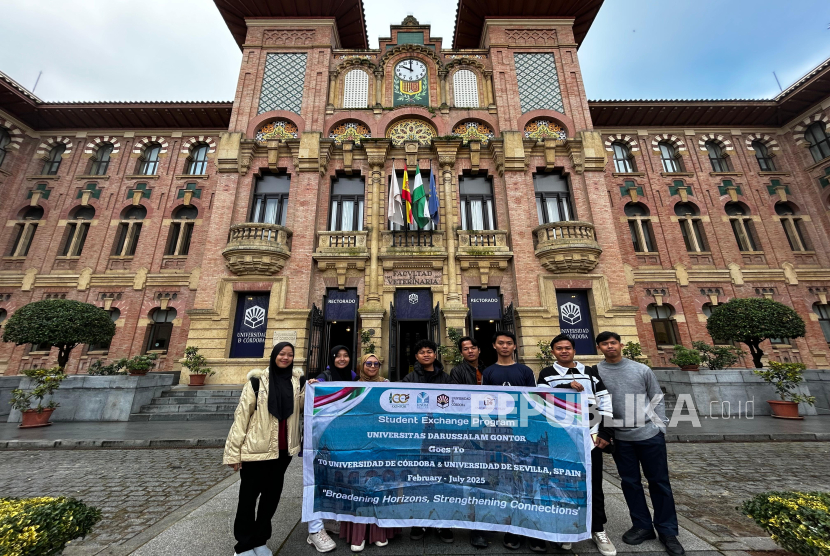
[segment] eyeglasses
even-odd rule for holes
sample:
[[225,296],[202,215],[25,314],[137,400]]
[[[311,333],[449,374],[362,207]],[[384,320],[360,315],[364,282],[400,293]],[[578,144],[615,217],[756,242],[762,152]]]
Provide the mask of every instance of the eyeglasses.
[[363,364],[366,366],[372,368],[378,368],[380,367],[380,363],[376,361],[374,362],[368,361]]

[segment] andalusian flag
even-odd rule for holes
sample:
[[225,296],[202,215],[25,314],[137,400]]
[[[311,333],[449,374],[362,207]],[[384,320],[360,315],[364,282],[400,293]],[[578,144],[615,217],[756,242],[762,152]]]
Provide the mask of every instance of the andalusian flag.
[[423,182],[420,170],[419,161],[418,163],[414,180],[413,197],[413,216],[419,228],[423,228],[427,226],[430,221],[426,191]]
[[409,187],[407,167],[405,163],[403,178],[403,183],[401,197],[404,202],[405,208],[405,219],[407,223],[411,224],[415,223],[412,212],[412,196]]

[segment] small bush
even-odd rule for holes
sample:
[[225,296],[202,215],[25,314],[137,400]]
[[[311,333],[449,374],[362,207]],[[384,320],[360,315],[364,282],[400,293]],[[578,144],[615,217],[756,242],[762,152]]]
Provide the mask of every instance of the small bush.
[[[52,395],[62,382],[67,376],[60,367],[56,367],[49,369],[35,369],[23,370],[22,373],[34,381],[34,386],[32,390],[13,389],[10,402],[13,408],[22,412],[31,409],[35,409],[39,414],[45,409],[55,409],[60,405],[51,400],[45,408],[42,404],[43,399],[48,395]],[[37,402],[37,406],[33,408],[32,405],[33,400]]]
[[58,498],[42,497],[40,498],[0,498],[0,553],[9,556],[52,556],[60,553],[68,542],[76,538],[86,536],[102,516],[99,510],[73,498]]
[[102,360],[95,360],[89,367],[87,373],[93,376],[104,376],[123,375],[128,373],[124,369],[126,359],[121,359],[105,365]]
[[199,348],[195,346],[190,346],[185,349],[184,355],[185,355],[182,366],[188,370],[192,374],[200,374],[210,376],[217,374],[211,368],[206,366],[207,361],[205,357],[199,353]]
[[651,367],[648,357],[643,354],[641,346],[638,342],[628,341],[622,349],[622,355],[624,357]]
[[803,556],[830,556],[830,493],[818,492],[767,492],[755,496],[737,508],[740,512],[754,520],[758,525],[768,533],[775,542],[785,549]]
[[803,374],[807,367],[802,363],[785,363],[770,361],[768,370],[755,369],[753,372],[765,381],[773,386],[783,401],[789,401],[797,403],[805,403],[809,405],[814,405],[815,401],[815,397],[795,393],[796,388],[804,381]]
[[461,352],[458,348],[458,341],[462,336],[461,332],[458,328],[449,327],[447,330],[447,335],[450,341],[448,345],[438,345],[438,351],[446,368],[449,369],[461,363],[463,359]]
[[699,365],[701,364],[702,360],[700,352],[696,349],[690,349],[678,344],[674,346],[674,357],[670,358],[670,362],[680,367],[684,366]]
[[550,346],[549,342],[542,340],[537,342],[538,353],[537,351],[536,356],[540,363],[540,369],[543,369],[552,365],[555,359]]
[[738,346],[713,346],[701,341],[696,341],[692,343],[693,348],[699,351],[703,364],[707,366],[710,370],[718,370],[727,368],[739,362],[744,353]]

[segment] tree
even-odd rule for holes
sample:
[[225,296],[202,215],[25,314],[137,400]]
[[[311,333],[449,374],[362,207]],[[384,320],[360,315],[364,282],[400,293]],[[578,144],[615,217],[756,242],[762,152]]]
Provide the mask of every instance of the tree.
[[770,338],[792,338],[803,337],[806,332],[805,323],[793,309],[781,303],[763,298],[737,298],[714,308],[707,322],[707,330],[713,338],[743,342],[748,346],[756,368],[763,368],[761,360],[764,352],[760,347],[760,343]]
[[20,344],[46,344],[59,348],[57,365],[62,369],[66,366],[71,350],[79,344],[94,344],[110,342],[115,333],[115,326],[108,312],[91,304],[70,300],[52,299],[31,303],[20,308],[7,320],[2,341]]

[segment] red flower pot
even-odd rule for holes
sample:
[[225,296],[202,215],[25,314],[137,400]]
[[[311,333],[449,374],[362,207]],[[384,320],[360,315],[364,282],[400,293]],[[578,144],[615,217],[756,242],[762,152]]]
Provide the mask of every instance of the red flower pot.
[[35,409],[26,410],[22,412],[22,421],[18,428],[31,428],[48,426],[52,424],[49,420],[54,410],[53,408],[47,408],[39,412]]
[[790,401],[774,400],[768,400],[768,404],[770,405],[772,412],[772,417],[787,419],[803,419],[803,417],[799,416],[799,411],[798,404]]
[[205,383],[206,375],[202,374],[189,374],[189,386],[203,386]]
[[695,364],[696,365],[681,365],[680,368],[683,371],[699,371],[699,365]]

